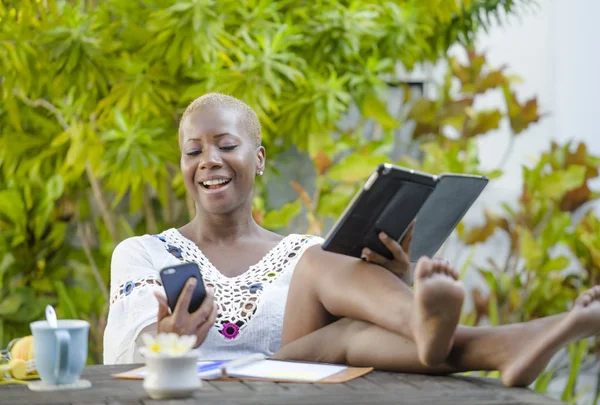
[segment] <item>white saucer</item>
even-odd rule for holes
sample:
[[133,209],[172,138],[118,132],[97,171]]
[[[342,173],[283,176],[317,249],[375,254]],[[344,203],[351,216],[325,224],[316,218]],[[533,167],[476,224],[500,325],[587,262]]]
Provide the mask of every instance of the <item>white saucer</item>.
[[80,390],[90,388],[92,385],[90,381],[81,379],[71,384],[62,384],[56,385],[48,384],[42,381],[36,381],[32,382],[27,385],[30,390],[35,391],[57,391],[76,390]]
[[166,388],[159,389],[155,389],[144,387],[151,399],[158,400],[179,399],[192,397],[195,391],[197,391],[200,387],[200,383],[197,387],[191,388],[174,388],[170,389]]

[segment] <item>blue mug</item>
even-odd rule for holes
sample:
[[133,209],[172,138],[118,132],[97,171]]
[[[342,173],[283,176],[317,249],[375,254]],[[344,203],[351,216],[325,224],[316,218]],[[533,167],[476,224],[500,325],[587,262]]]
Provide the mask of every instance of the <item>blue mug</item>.
[[88,351],[88,342],[89,322],[81,320],[58,320],[57,328],[52,328],[47,321],[38,321],[30,324],[33,337],[34,351],[34,357],[37,371],[42,381],[48,384],[54,385],[75,383],[79,378],[86,363]]

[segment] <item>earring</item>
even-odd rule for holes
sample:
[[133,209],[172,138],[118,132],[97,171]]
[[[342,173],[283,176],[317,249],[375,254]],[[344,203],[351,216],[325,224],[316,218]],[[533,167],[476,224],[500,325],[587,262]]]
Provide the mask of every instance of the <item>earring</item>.
[[262,176],[263,174],[263,170],[258,170],[257,173],[258,176]]

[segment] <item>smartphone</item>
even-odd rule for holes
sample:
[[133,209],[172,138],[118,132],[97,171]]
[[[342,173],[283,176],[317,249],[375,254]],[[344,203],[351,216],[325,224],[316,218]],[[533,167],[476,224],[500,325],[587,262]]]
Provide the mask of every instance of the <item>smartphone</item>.
[[169,308],[174,311],[178,299],[189,278],[193,277],[197,279],[197,284],[192,296],[188,311],[190,313],[195,312],[201,305],[206,295],[206,291],[198,265],[193,262],[189,262],[178,265],[170,266],[160,270],[160,275],[167,297]]

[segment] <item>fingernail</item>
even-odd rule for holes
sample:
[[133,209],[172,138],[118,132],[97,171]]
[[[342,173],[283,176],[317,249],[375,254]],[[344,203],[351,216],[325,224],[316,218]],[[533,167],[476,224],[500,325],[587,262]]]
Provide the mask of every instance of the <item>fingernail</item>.
[[382,232],[380,232],[379,237],[382,239],[386,239],[388,237],[386,233]]
[[191,288],[195,288],[196,284],[197,286],[197,282],[196,278],[192,278],[189,283],[190,287]]
[[366,256],[365,255],[361,255],[361,260],[366,261]]

